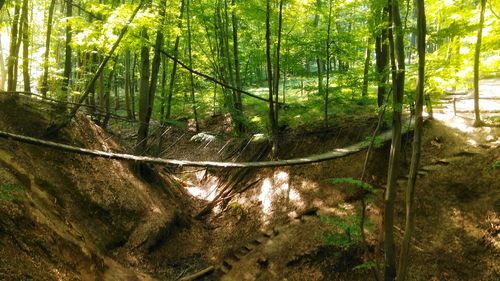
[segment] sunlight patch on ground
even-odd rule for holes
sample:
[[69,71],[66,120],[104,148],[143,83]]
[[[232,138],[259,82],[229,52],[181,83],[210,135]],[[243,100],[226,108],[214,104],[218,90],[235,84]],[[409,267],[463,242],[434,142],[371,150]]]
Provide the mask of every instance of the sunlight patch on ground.
[[272,213],[273,209],[273,204],[276,200],[285,198],[287,201],[292,203],[298,207],[303,206],[302,198],[299,192],[294,188],[290,186],[290,178],[288,173],[284,171],[278,171],[274,173],[273,178],[268,178],[264,179],[259,191],[258,199],[261,203],[262,207],[262,211],[264,214],[264,219],[268,217]]
[[471,236],[479,239],[483,237],[483,233],[482,230],[477,227],[477,221],[470,218],[463,214],[460,210],[456,208],[452,208],[450,211],[450,218],[456,228],[463,229],[467,234]]
[[216,184],[212,184],[214,185],[211,185],[207,188],[197,187],[199,186],[193,186],[187,187],[188,192],[193,196],[199,199],[207,200],[210,201],[214,200],[214,199],[216,195]]

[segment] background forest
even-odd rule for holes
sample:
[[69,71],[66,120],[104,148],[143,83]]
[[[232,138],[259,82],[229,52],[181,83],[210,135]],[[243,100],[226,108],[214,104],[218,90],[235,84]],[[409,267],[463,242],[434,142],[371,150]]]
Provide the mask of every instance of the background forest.
[[[0,137],[81,153],[115,159],[113,173],[103,159],[93,162],[72,156],[58,174],[41,183],[39,178],[53,173],[42,166],[41,177],[28,176],[30,161],[18,165],[8,157],[16,147],[0,148],[0,165],[10,168],[1,172],[44,190],[54,198],[54,204],[76,217],[99,213],[99,219],[108,220],[96,227],[93,220],[83,220],[80,231],[93,243],[74,242],[76,230],[65,240],[101,255],[103,267],[90,274],[108,274],[111,269],[129,274],[141,272],[164,277],[185,274],[188,261],[198,269],[219,261],[222,280],[239,280],[245,259],[225,248],[224,237],[245,251],[244,255],[259,255],[253,248],[272,238],[277,244],[295,241],[315,254],[276,251],[269,254],[284,255],[279,273],[284,275],[326,255],[325,261],[347,258],[343,267],[371,273],[376,280],[406,280],[411,247],[424,248],[412,243],[412,234],[422,238],[424,232],[415,228],[416,204],[424,204],[415,198],[416,180],[449,164],[449,174],[438,174],[446,188],[461,193],[451,203],[477,202],[462,195],[471,191],[452,176],[458,162],[478,160],[469,168],[482,175],[488,193],[498,170],[496,130],[498,108],[480,111],[480,80],[490,78],[493,89],[500,74],[500,1],[406,0],[201,0],[159,1],[13,0],[0,2],[0,87],[4,109],[0,128],[31,126],[39,140],[0,131]],[[465,142],[457,135],[431,124],[427,134],[423,134],[424,106],[432,119],[432,109],[446,111],[444,103],[453,101],[453,112],[457,122],[457,103],[475,106],[459,113],[474,113],[473,127],[485,126],[485,130]],[[344,233],[326,237],[334,242],[338,256],[328,256],[308,232],[291,235],[299,228],[290,219],[320,229],[329,223]],[[19,107],[26,116],[25,124],[9,104],[10,95],[29,96],[32,101],[53,105],[43,114]],[[92,177],[68,182],[85,190],[59,192],[67,183],[49,183],[66,175],[85,174],[84,165],[95,167],[95,182],[109,175],[109,186],[94,183]],[[367,156],[342,165],[344,176],[323,163],[303,171],[289,167],[350,156],[368,147]],[[271,207],[263,193],[267,187],[269,195],[284,189],[283,181],[301,181],[302,194],[287,183],[284,205],[268,218]],[[246,226],[234,228],[234,237],[217,229],[212,216],[219,205],[226,212],[242,212],[222,218],[231,228],[235,217]],[[252,247],[236,244],[250,235],[243,230],[255,228],[259,218],[264,226],[271,221],[281,226],[262,232]],[[183,252],[173,243],[164,243],[169,235],[177,239],[175,231],[184,231],[195,241]],[[322,185],[352,186],[353,192],[315,194],[307,188]],[[198,252],[179,265],[168,263],[169,272],[162,272],[159,260],[173,261],[190,251]],[[55,163],[65,154],[41,155],[27,147],[24,154]],[[270,274],[267,258],[258,257],[254,275]],[[402,179],[406,186],[404,223],[400,222],[403,212],[397,198]],[[339,202],[355,205],[340,218],[330,206]],[[88,194],[89,211],[65,202]],[[256,204],[243,194],[259,184],[262,188]],[[491,257],[478,254],[485,262],[494,264],[484,275],[493,276],[499,264],[491,261]],[[200,251],[201,236],[216,237]],[[494,106],[498,98],[494,94],[481,99]],[[198,176],[199,170],[182,170],[182,166],[205,168],[203,176]],[[112,137],[104,138],[105,131],[120,140],[108,146]],[[484,234],[495,246],[497,234]],[[188,161],[164,159],[172,156],[168,150],[175,150],[174,156]],[[483,206],[500,202],[493,195]],[[212,218],[205,226],[192,221]],[[285,167],[289,170],[258,170],[270,167]],[[461,151],[472,142],[475,152]],[[130,167],[116,159],[136,161]],[[365,133],[376,123],[372,138]],[[371,221],[378,221],[379,238]],[[439,180],[424,179],[429,187]],[[313,222],[303,219],[310,215],[319,218]],[[66,141],[81,148],[60,145]],[[152,164],[168,164],[163,170]],[[68,276],[77,271],[68,266]],[[131,188],[122,194],[121,185]],[[81,109],[90,119],[76,113]],[[218,162],[197,162],[200,158]],[[479,149],[491,149],[492,153],[485,153]],[[257,214],[245,217],[242,213]]]
[[[361,107],[375,112],[383,102],[388,80],[388,41],[386,31],[385,1],[272,1],[268,16],[265,1],[154,1],[145,3],[123,1],[46,1],[26,0],[5,2],[1,11],[2,23],[1,29],[0,85],[5,91],[23,90],[62,100],[77,102],[89,86],[90,97],[87,101],[103,117],[107,111],[131,118],[150,119],[140,115],[141,107],[148,108],[153,119],[162,122],[172,122],[180,118],[193,118],[197,124],[209,114],[230,113],[235,124],[235,132],[261,131],[269,126],[266,101],[270,96],[267,82],[272,81],[272,97],[281,104],[274,109],[277,123],[292,126],[307,124],[328,124],[344,113],[350,113]],[[481,13],[481,3],[477,1],[445,1],[427,2],[427,41],[426,94],[437,95],[448,89],[472,89],[475,46]],[[495,76],[500,66],[498,1],[488,1],[485,5],[480,62],[480,77]],[[404,47],[406,64],[405,103],[413,102],[416,80],[416,14],[413,1],[402,1],[400,5],[404,34]],[[90,83],[101,63],[109,55],[111,56],[94,83]],[[120,33],[130,19],[128,30],[121,39]],[[266,51],[267,34],[270,42],[269,55]],[[266,16],[269,20],[269,31],[266,35]],[[111,52],[116,41],[122,39],[118,46]],[[273,68],[269,70],[267,64],[269,58]]]

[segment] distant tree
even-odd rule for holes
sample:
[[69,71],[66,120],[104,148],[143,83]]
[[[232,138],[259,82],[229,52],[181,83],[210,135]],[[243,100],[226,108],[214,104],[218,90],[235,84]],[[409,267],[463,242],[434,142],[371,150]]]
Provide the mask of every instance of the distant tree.
[[22,32],[21,37],[22,35],[23,55],[23,72],[22,70],[23,75],[24,91],[27,92],[31,92],[31,88],[30,83],[31,85],[30,74],[30,66],[29,62],[30,60],[29,56],[30,38],[30,33],[28,16],[29,0],[23,0],[21,16],[20,22],[22,27]]
[[17,82],[17,69],[19,53],[19,47],[18,42],[19,30],[20,8],[21,10],[20,0],[15,0],[14,5],[14,15],[12,24],[11,29],[10,42],[9,55],[7,63],[8,78],[7,85],[8,83],[7,90],[10,91],[15,91]]
[[486,0],[481,0],[480,3],[480,19],[478,29],[476,42],[475,46],[474,61],[474,109],[475,117],[474,126],[478,127],[482,125],[480,114],[479,97],[479,73],[480,57],[482,41],[482,35],[484,23],[484,17],[486,2]]
[[51,0],[49,7],[47,20],[47,24],[45,44],[45,49],[43,65],[43,71],[41,85],[40,89],[43,96],[46,96],[48,89],[49,62],[50,48],[50,44],[52,36],[52,31],[53,17],[55,6],[55,0]]

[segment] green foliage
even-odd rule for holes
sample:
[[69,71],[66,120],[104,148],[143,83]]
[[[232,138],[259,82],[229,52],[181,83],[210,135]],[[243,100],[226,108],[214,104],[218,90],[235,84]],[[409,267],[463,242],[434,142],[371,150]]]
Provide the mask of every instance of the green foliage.
[[354,267],[353,269],[356,270],[362,270],[371,269],[376,267],[376,265],[375,263],[371,261],[366,261],[368,262],[365,262],[359,265]]
[[360,218],[357,216],[349,216],[345,218],[341,218],[333,216],[323,216],[319,218],[324,222],[328,224],[333,228],[325,233],[325,243],[328,245],[333,245],[345,248],[347,248],[353,245],[360,243],[362,239],[359,226],[359,222]]
[[0,200],[9,201],[13,201],[22,197],[22,195],[25,191],[22,187],[12,184],[4,184],[0,185]]
[[500,169],[500,160],[495,160],[497,161],[493,161],[493,163],[491,165],[491,169],[494,170]]
[[327,180],[329,183],[334,184],[348,184],[362,190],[368,191],[371,194],[376,194],[377,191],[369,184],[360,180],[355,179],[351,178],[336,178]]

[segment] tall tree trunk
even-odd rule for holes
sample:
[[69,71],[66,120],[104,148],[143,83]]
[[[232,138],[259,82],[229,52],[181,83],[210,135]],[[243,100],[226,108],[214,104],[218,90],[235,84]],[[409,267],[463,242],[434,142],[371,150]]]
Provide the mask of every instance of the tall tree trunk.
[[28,6],[29,0],[23,0],[23,4],[21,16],[22,32],[23,56],[23,72],[24,92],[31,92],[31,88],[29,60],[29,41],[30,43],[29,34],[30,34],[28,16]]
[[[66,94],[68,98],[71,93],[69,87],[72,69],[72,47],[71,49],[72,32],[71,27],[69,23],[67,23],[66,30],[65,56],[63,80],[62,83],[62,90],[63,94]],[[73,5],[72,0],[66,0],[66,6],[67,4],[66,13],[66,17],[68,18],[72,17],[72,9]]]
[[[278,28],[277,35],[276,54],[275,65],[274,76],[273,80],[274,84],[273,89],[276,103],[274,103],[274,109],[276,126],[279,127],[279,103],[276,102],[279,101],[279,83],[280,79],[281,53],[280,55],[281,48],[282,26],[282,18],[283,2],[284,1],[280,0],[279,5]],[[277,144],[280,142],[277,140]]]
[[389,8],[392,27],[389,32],[389,41],[391,45],[391,58],[393,86],[393,134],[389,162],[388,169],[387,186],[385,194],[384,225],[385,274],[384,275],[385,281],[393,281],[396,277],[396,256],[394,236],[394,207],[396,198],[398,170],[401,147],[401,134],[402,126],[401,117],[403,100],[405,72],[405,65],[403,31],[400,15],[398,0],[389,0]]
[[[238,33],[238,19],[236,14],[236,10],[234,7],[236,4],[236,0],[232,0],[233,9],[232,12],[233,49],[233,53],[235,68],[235,87],[239,90],[243,89],[242,88],[239,54]],[[244,116],[243,111],[243,107],[241,93],[237,91],[234,91],[235,101],[235,109],[237,113],[240,120],[237,120],[236,127],[236,131],[238,134],[244,132],[245,128],[243,120]]]
[[381,28],[380,34],[376,38],[376,58],[377,74],[378,78],[377,93],[377,101],[378,107],[381,107],[384,103],[387,91],[388,73],[389,51],[388,41],[387,34],[388,30],[387,21],[388,23],[387,14],[387,6],[384,5],[381,12],[381,19],[383,24]]
[[[139,125],[137,141],[136,146],[136,154],[141,155],[145,154],[147,146],[147,140],[149,128],[149,122],[148,113],[150,106],[150,70],[149,47],[145,44],[141,47],[140,58],[140,80],[139,103]],[[141,32],[141,36],[146,40],[148,39],[147,29],[143,28]]]
[[5,66],[3,48],[2,43],[0,38],[0,90],[4,90],[6,78],[7,78],[7,74]]
[[328,109],[329,97],[330,81],[331,63],[330,52],[331,32],[332,10],[333,5],[332,4],[332,0],[329,1],[329,6],[328,25],[327,30],[326,51],[326,87],[325,91],[324,110],[324,126],[328,128]]
[[482,34],[484,23],[484,17],[486,2],[486,0],[481,0],[481,6],[480,19],[475,47],[474,60],[474,107],[475,119],[474,126],[478,127],[482,125],[480,114],[479,97],[479,72],[480,56],[482,41]]
[[[173,55],[175,59],[173,63],[172,70],[170,77],[168,89],[168,95],[167,99],[165,119],[170,119],[171,117],[171,105],[174,88],[175,81],[177,69],[177,61],[180,37],[179,34],[176,38],[174,45]],[[182,21],[185,3],[185,0],[181,0],[181,4],[179,16],[178,21],[178,28],[181,29],[182,27]]]
[[167,78],[168,64],[166,56],[161,56],[163,57],[162,61],[163,61],[162,65],[163,65],[162,69],[161,88],[161,96],[160,117],[160,121],[162,125],[164,125],[165,119],[166,92],[167,92],[166,84]]
[[[323,83],[323,63],[321,59],[321,48],[322,44],[319,44],[318,47],[316,59],[317,68],[318,88],[318,95],[322,95],[324,90]],[[321,6],[321,0],[316,0],[316,14],[314,19],[314,23],[315,27],[319,29],[319,21]]]
[[365,99],[368,93],[368,80],[371,57],[371,46],[372,42],[371,41],[369,37],[366,49],[365,58],[364,68],[363,77],[362,96]]
[[126,48],[124,56],[124,63],[125,73],[124,82],[125,102],[125,106],[127,114],[127,118],[132,120],[134,117],[132,112],[131,101],[131,97],[130,97],[132,89],[131,78],[131,53],[129,48]]
[[43,71],[42,79],[41,84],[41,92],[44,97],[46,96],[48,89],[48,74],[49,64],[50,46],[52,30],[53,17],[55,5],[55,0],[51,0],[48,12],[47,27],[46,33],[45,48],[44,58]]
[[272,143],[272,157],[275,158],[278,152],[277,149],[277,138],[278,130],[275,118],[273,99],[273,86],[274,88],[273,80],[273,76],[271,54],[271,29],[270,25],[271,9],[271,0],[267,0],[266,11],[266,48],[267,70],[267,74],[269,93],[269,110],[268,114],[269,116],[270,128]]
[[[194,116],[195,124],[195,130],[198,134],[199,130],[199,125],[198,120],[197,107],[195,95],[195,91],[194,76],[192,72],[190,72],[190,78],[191,92],[190,90],[191,96],[192,108]],[[192,51],[191,34],[190,13],[190,0],[187,0],[186,14],[187,22],[188,51],[189,61],[189,66],[192,70]]]
[[11,29],[10,44],[10,48],[9,55],[7,63],[8,81],[8,85],[7,87],[8,91],[16,91],[16,80],[17,74],[16,67],[18,59],[19,53],[18,45],[19,27],[20,10],[21,8],[19,1],[20,0],[16,0],[14,10],[14,16]]
[[415,212],[414,201],[416,180],[420,164],[421,146],[421,142],[423,131],[423,102],[424,90],[425,74],[426,22],[424,0],[416,0],[417,24],[417,39],[418,61],[418,75],[416,93],[415,118],[415,126],[411,164],[409,172],[409,176],[405,199],[406,203],[406,215],[405,230],[400,254],[400,258],[398,268],[398,281],[405,281],[406,279],[409,263],[409,255],[415,220]]
[[136,86],[137,83],[136,78],[137,56],[136,52],[135,54],[134,52],[134,58],[132,64],[131,79],[130,90],[131,106],[131,110],[133,118],[134,121],[136,118],[136,108],[135,104],[136,104],[135,100]]

